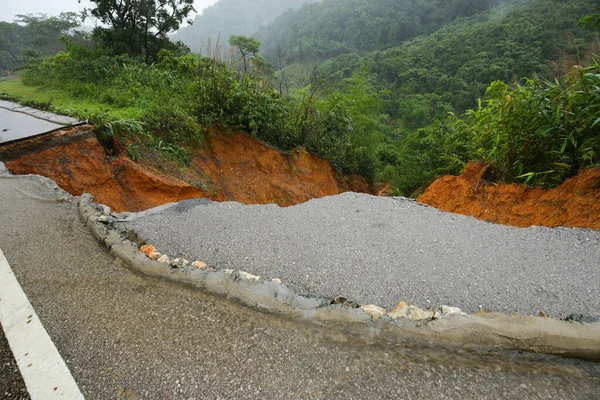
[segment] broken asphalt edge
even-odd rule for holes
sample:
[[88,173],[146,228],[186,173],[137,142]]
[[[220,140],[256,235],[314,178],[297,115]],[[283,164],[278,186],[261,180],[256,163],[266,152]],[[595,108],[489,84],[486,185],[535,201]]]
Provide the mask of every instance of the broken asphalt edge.
[[150,259],[140,249],[129,233],[123,232],[113,226],[117,219],[107,206],[94,203],[92,195],[85,193],[80,197],[79,212],[82,220],[96,238],[114,255],[134,270],[150,276],[169,279],[237,300],[246,305],[289,316],[326,322],[332,321],[356,322],[394,325],[407,333],[432,342],[442,342],[467,346],[493,347],[508,350],[517,350],[576,358],[600,362],[600,323],[583,323],[536,316],[508,315],[493,312],[468,315],[453,307],[441,306],[441,312],[432,313],[433,318],[414,320],[416,316],[427,312],[405,303],[402,314],[396,311],[400,305],[390,313],[374,305],[360,306],[353,302],[304,292],[277,279],[269,280],[245,272],[225,269],[201,268],[190,265],[180,268],[174,268],[167,264]]

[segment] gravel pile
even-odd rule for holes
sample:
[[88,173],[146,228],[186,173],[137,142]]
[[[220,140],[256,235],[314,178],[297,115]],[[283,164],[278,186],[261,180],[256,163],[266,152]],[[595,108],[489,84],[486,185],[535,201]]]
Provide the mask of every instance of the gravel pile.
[[401,299],[422,307],[449,304],[472,314],[482,309],[509,313],[536,314],[541,311],[556,317],[565,317],[573,313],[600,318],[600,231],[582,229],[533,227],[525,229],[493,224],[460,215],[442,212],[401,197],[393,198],[348,193],[314,200],[293,207],[281,208],[275,205],[245,205],[233,202],[216,203],[201,199],[188,200],[154,213],[141,213],[123,225],[134,230],[168,256],[202,260],[215,267],[244,270],[253,274],[293,283],[310,292],[331,296],[342,295],[362,304],[376,304],[391,310]]

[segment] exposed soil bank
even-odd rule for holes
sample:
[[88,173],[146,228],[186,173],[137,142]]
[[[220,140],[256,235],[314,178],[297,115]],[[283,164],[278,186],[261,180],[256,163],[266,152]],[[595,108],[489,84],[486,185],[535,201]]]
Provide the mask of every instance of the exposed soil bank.
[[193,160],[194,170],[198,171],[214,183],[220,200],[233,200],[248,204],[262,204],[275,203],[281,206],[288,206],[305,202],[311,199],[337,194],[347,191],[374,193],[375,189],[362,178],[338,176],[327,160],[300,149],[293,151],[289,156],[283,154],[245,133],[236,132],[231,134],[224,133],[211,136],[207,138]]
[[516,184],[493,184],[482,179],[486,170],[483,163],[470,162],[461,176],[445,176],[435,181],[417,200],[445,211],[467,215],[491,222],[520,227],[537,226],[546,226],[551,227],[564,226],[600,229],[600,168],[583,170],[576,176],[567,180],[557,188],[547,189]]
[[250,204],[261,204],[274,203],[285,206],[301,203],[311,199],[340,193],[348,190],[374,192],[375,188],[359,178],[338,178],[326,160],[301,150],[287,156],[244,133],[210,135],[196,153],[189,168],[183,168],[174,164],[156,162],[152,165],[141,165],[129,159],[122,150],[116,158],[108,156],[91,132],[92,126],[75,130],[61,131],[34,141],[28,141],[0,148],[0,157],[12,174],[38,174],[50,178],[70,194],[79,196],[85,191],[94,195],[98,202],[108,205],[115,211],[139,211],[167,203],[199,197],[220,201],[230,200]]

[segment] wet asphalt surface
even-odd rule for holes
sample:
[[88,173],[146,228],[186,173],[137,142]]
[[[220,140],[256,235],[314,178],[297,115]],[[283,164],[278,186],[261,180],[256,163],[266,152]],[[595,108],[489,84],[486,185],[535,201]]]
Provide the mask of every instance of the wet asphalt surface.
[[6,400],[27,400],[30,398],[26,389],[25,384],[20,374],[18,366],[15,360],[5,336],[3,329],[0,328],[0,398]]
[[76,119],[38,110],[0,99],[0,144],[20,140],[64,127],[78,122]]
[[327,324],[281,318],[184,286],[135,274],[111,256],[91,236],[79,220],[75,202],[47,180],[35,177],[0,178],[0,245],[30,301],[87,399],[254,399],[258,398],[281,399],[446,399],[558,398],[563,399],[600,398],[600,365],[583,362],[522,354],[472,350],[424,343],[417,339],[397,335],[396,331],[376,326]]
[[600,318],[600,230],[534,227],[524,229],[489,223],[470,217],[448,213],[402,198],[377,197],[363,194],[347,193],[313,200],[293,207],[281,208],[275,205],[244,205],[233,202],[218,203],[200,199],[184,201],[164,211],[143,216],[124,225],[138,231],[143,238],[170,256],[201,260],[219,268],[238,269],[269,278],[278,278],[301,287],[310,292],[331,296],[341,295],[363,304],[376,304],[390,310],[402,299],[423,308],[445,304],[461,308],[465,312],[474,313],[483,309],[507,313],[537,314],[541,311],[556,317],[566,317],[573,313]]

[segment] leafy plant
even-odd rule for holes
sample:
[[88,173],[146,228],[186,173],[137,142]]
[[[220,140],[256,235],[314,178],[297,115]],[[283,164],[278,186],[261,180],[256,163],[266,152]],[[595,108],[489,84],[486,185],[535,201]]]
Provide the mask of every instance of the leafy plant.
[[587,68],[577,67],[561,80],[543,82],[538,79],[529,79],[513,88],[499,81],[493,83],[487,90],[487,100],[479,102],[478,108],[469,111],[462,117],[452,116],[450,121],[452,146],[459,148],[460,158],[464,161],[470,159],[481,160],[491,165],[491,177],[500,181],[529,183],[546,186],[555,186],[576,173],[579,169],[598,165],[600,150],[600,68],[597,63]]

